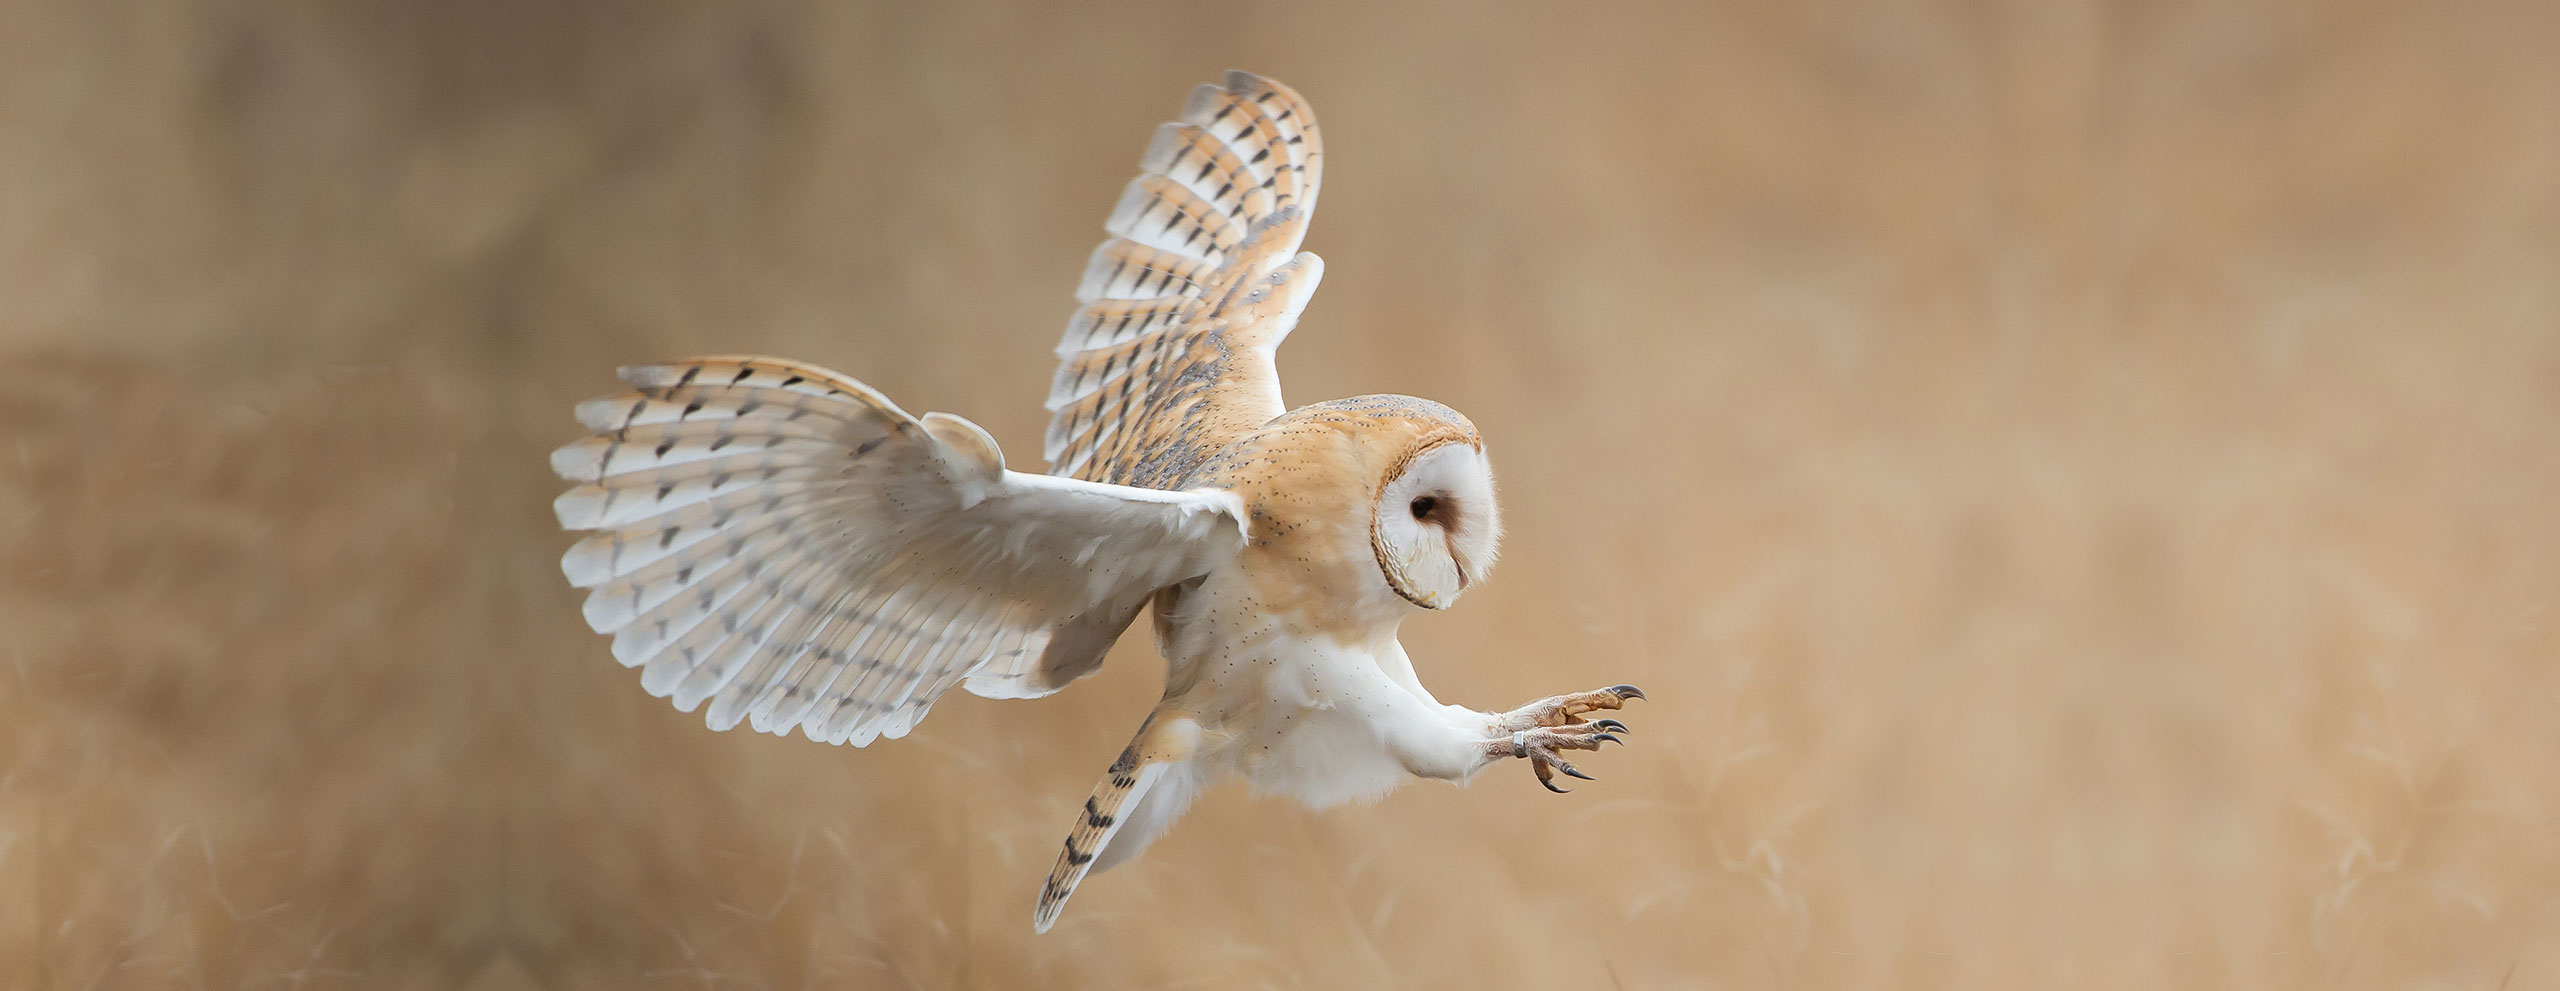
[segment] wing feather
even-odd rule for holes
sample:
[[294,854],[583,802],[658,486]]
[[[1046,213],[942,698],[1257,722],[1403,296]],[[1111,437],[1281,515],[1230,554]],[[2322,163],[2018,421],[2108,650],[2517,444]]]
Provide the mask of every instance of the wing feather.
[[[1195,90],[1179,120],[1160,126],[1140,161],[1140,175],[1128,185],[1103,226],[1111,236],[1093,254],[1076,296],[1081,305],[1057,345],[1061,363],[1046,404],[1053,414],[1043,448],[1054,475],[1148,487],[1177,489],[1205,456],[1284,411],[1270,353],[1288,332],[1320,274],[1320,266],[1296,256],[1321,183],[1322,141],[1305,100],[1283,85],[1248,73],[1230,72],[1223,84]],[[1296,306],[1261,305],[1283,287]]]
[[915,418],[863,384],[822,369],[764,358],[720,357],[622,370],[637,392],[579,405],[578,421],[596,434],[554,452],[553,467],[574,485],[553,507],[565,528],[591,531],[563,556],[564,574],[589,594],[583,613],[624,665],[640,668],[643,687],[690,712],[708,702],[707,722],[858,745],[910,731],[941,694],[984,673],[1001,696],[1042,693],[1064,683],[1027,678],[1051,637],[1101,608],[1205,572],[1232,556],[1244,541],[1241,507],[1227,493],[1160,491],[1010,472],[982,429],[944,413]]

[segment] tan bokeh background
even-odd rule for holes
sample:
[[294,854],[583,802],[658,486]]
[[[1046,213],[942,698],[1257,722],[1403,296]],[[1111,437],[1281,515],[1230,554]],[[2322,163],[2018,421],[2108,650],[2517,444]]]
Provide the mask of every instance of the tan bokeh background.
[[[2548,4],[2135,3],[1299,6],[33,2],[0,4],[0,986],[40,988],[1565,987],[2552,987],[2560,972],[2560,9]],[[771,351],[851,371],[912,406],[965,413],[1034,465],[1051,344],[1086,252],[1154,124],[1230,64],[1293,82],[1323,115],[1329,182],[1310,241],[1330,275],[1282,362],[1293,400],[1409,391],[1468,411],[1493,439],[1512,531],[1498,578],[1452,613],[1408,623],[1405,639],[1441,696],[1487,708],[1622,680],[1644,685],[1633,746],[1585,762],[1602,779],[1555,798],[1515,767],[1326,814],[1220,790],[1140,863],[1089,882],[1056,932],[1030,935],[1031,900],[1073,809],[1154,698],[1162,665],[1138,637],[1096,678],[1038,704],[949,698],[913,738],[860,751],[702,728],[614,666],[560,579],[544,455],[619,363],[706,351]]]

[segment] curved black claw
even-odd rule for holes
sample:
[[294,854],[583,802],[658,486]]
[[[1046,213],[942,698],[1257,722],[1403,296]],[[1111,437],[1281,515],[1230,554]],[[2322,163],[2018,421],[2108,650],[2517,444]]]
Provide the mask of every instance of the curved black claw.
[[1614,719],[1604,718],[1590,722],[1590,725],[1604,733],[1631,732],[1630,728],[1621,722]]
[[1622,697],[1642,700],[1647,698],[1644,692],[1635,686],[1626,684],[1619,684],[1607,690]]
[[1597,741],[1603,741],[1617,743],[1624,747],[1623,739],[1611,733],[1599,733],[1594,735],[1590,738],[1595,742],[1595,749]]
[[1559,760],[1556,764],[1557,770],[1568,776],[1584,780],[1595,780],[1597,779],[1579,770],[1570,764]]
[[1539,780],[1542,785],[1552,792],[1559,794],[1569,794],[1570,790],[1557,786],[1552,780],[1542,777]]

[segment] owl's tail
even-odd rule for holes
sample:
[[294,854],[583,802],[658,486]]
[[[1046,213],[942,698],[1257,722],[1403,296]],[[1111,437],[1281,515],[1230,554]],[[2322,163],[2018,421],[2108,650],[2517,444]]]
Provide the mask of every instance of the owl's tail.
[[1034,915],[1035,932],[1048,932],[1079,883],[1091,871],[1105,869],[1132,858],[1175,820],[1188,805],[1199,784],[1187,761],[1201,734],[1198,724],[1188,717],[1160,708],[1146,721],[1084,803],[1039,898]]

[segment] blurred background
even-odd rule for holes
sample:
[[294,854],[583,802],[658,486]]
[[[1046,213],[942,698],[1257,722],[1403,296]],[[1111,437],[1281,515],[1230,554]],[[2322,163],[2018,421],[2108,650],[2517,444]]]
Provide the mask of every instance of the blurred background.
[[[2560,971],[2560,9],[2546,3],[2183,2],[1508,4],[165,3],[21,0],[0,5],[0,986],[38,988],[2552,987]],[[1404,638],[1439,695],[1485,709],[1622,680],[1645,686],[1632,746],[1585,762],[1601,779],[1553,797],[1518,766],[1325,814],[1221,789],[1137,864],[1092,880],[1050,935],[1031,936],[1031,903],[1074,809],[1157,695],[1163,665],[1139,635],[1094,679],[1035,704],[951,696],[912,738],[860,751],[702,728],[614,664],[561,578],[546,456],[618,364],[704,352],[770,352],[847,370],[911,407],[964,413],[1035,467],[1053,344],[1087,253],[1155,124],[1230,65],[1293,83],[1322,114],[1328,183],[1310,240],[1330,274],[1281,361],[1293,401],[1405,391],[1467,411],[1491,438],[1511,527],[1502,573],[1458,610],[1409,622]]]

